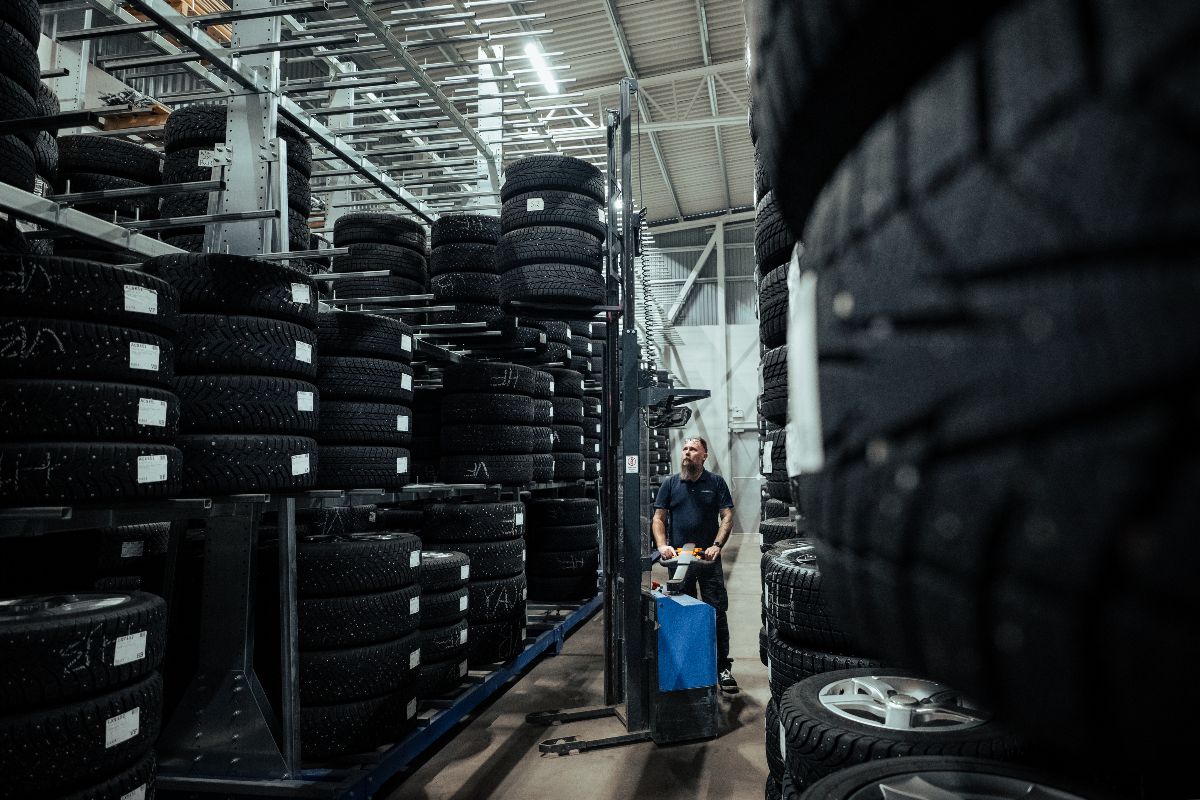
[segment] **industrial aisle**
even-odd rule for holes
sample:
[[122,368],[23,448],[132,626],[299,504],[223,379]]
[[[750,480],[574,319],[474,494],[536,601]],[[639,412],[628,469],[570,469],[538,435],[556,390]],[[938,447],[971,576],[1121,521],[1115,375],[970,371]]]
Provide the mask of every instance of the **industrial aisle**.
[[[561,655],[547,658],[391,792],[380,796],[392,800],[518,800],[565,796],[575,800],[610,800],[614,798],[653,797],[657,800],[760,797],[765,779],[763,713],[769,694],[766,671],[757,654],[761,604],[758,534],[734,534],[727,548],[725,564],[734,673],[742,687],[741,694],[721,699],[723,734],[716,740],[663,748],[647,743],[562,757],[540,755],[537,743],[554,735],[573,735],[582,739],[623,733],[623,726],[612,718],[547,728],[525,724],[528,711],[598,705],[603,699],[603,621],[598,614],[567,641]],[[655,569],[656,580],[666,571]]]

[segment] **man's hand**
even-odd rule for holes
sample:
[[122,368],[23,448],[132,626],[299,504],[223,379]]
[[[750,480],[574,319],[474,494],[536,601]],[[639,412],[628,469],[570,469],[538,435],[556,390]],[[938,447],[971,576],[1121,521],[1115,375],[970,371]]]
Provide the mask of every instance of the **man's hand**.
[[658,549],[662,560],[667,560],[674,559],[677,554],[675,549],[669,545],[661,545]]
[[707,560],[715,560],[720,555],[721,549],[715,545],[714,545],[707,548],[704,552],[704,558]]

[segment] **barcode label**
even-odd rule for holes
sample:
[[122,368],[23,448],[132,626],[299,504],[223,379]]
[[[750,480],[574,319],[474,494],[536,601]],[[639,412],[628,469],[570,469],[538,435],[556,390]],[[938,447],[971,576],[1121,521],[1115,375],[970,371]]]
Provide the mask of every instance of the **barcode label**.
[[407,718],[411,719],[415,715],[417,707],[417,703],[416,699],[414,699],[409,701],[406,710]]
[[401,339],[401,348],[403,351],[412,352],[412,338],[410,335],[404,334]]
[[155,290],[140,286],[125,284],[124,289],[124,307],[126,311],[153,315],[157,315],[158,307],[158,294]]
[[415,568],[419,566],[421,559],[421,551],[415,549],[410,555],[410,567]]
[[421,597],[417,596],[410,599],[409,606],[409,612],[410,616],[419,613],[420,607],[420,598]]
[[526,211],[543,211],[545,208],[544,198],[536,197],[534,198],[528,198],[526,202]]
[[292,476],[304,475],[310,473],[310,454],[291,455],[291,472]]
[[420,649],[411,652],[409,661],[410,669],[414,669],[418,667],[420,663]]
[[160,347],[152,344],[137,342],[131,342],[129,346],[129,369],[152,371],[159,371],[160,353]]
[[314,410],[314,393],[307,391],[297,391],[297,407],[300,412],[310,412]]
[[466,661],[462,661],[459,666],[459,678],[463,677],[467,674],[468,670],[468,665]]
[[150,398],[139,398],[138,411],[138,425],[165,427],[167,411],[167,402]]
[[459,640],[459,645],[465,644],[467,641],[468,632],[466,628],[460,631]]
[[132,542],[123,542],[121,546],[120,558],[132,558],[144,556],[144,542],[140,541],[134,541]]
[[151,456],[139,456],[137,463],[137,480],[138,484],[164,482],[168,476],[168,457],[164,455],[153,455]]
[[121,797],[120,800],[145,800],[147,792],[147,784],[144,783]]
[[397,415],[397,431],[406,432],[410,431],[410,419],[408,415]]
[[402,375],[401,382],[401,386],[402,390],[407,391],[412,390],[412,375],[406,373]]
[[119,666],[143,659],[146,653],[147,631],[136,632],[117,638],[115,642],[112,666]]
[[396,462],[396,474],[402,474],[407,473],[408,469],[408,457],[397,457]]
[[518,526],[522,526],[524,523],[524,516],[523,512],[516,512],[515,517],[515,524]]
[[469,580],[470,569],[469,565],[463,565],[460,570],[460,580]]
[[312,364],[312,345],[306,342],[296,340],[295,345],[295,356],[296,360],[306,363]]
[[105,749],[111,748],[135,737],[140,731],[140,707],[136,707],[128,711],[106,720],[105,727]]
[[463,611],[467,610],[468,606],[468,595],[463,595],[460,599],[459,606],[459,610]]
[[293,303],[306,305],[312,302],[311,288],[306,284],[291,283],[291,293]]

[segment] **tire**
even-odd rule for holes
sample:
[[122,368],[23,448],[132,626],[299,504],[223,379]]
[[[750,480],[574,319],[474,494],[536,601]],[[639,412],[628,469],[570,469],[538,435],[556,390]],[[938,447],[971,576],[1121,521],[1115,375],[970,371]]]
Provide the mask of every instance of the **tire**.
[[321,409],[319,439],[322,445],[335,444],[371,444],[407,446],[412,438],[412,417],[410,408],[398,405],[337,400],[322,402]]
[[534,440],[534,428],[510,425],[443,425],[440,433],[441,451],[446,454],[474,453],[484,451],[488,453],[526,455],[533,452]]
[[766,560],[764,571],[764,608],[771,627],[785,637],[815,649],[831,652],[851,652],[853,648],[850,637],[828,610],[828,601],[821,589],[822,583],[814,544],[806,539],[783,549],[775,548]]
[[577,229],[603,241],[607,233],[607,224],[601,215],[603,210],[602,204],[587,196],[569,191],[535,191],[514,196],[503,203],[501,214],[502,232],[507,234],[520,229],[545,226]]
[[569,366],[569,346],[554,342],[550,342],[546,346],[542,354],[534,357],[534,359],[540,366],[547,367],[560,367]]
[[[756,207],[754,229],[755,257],[759,275],[765,276],[790,260],[796,241],[776,204],[774,193],[772,192],[761,198]],[[786,270],[782,281],[786,287]]]
[[469,605],[469,594],[466,584],[443,591],[430,591],[422,589],[420,626],[422,630],[431,629],[453,624],[466,618]]
[[555,464],[555,460],[553,455],[548,453],[544,454],[535,454],[530,457],[532,462],[532,481],[540,483],[546,483],[554,480]]
[[468,645],[468,663],[472,665],[482,665],[511,660],[521,653],[524,648],[526,625],[525,613],[521,613],[521,617],[494,623],[481,623],[470,627]]
[[469,637],[469,629],[467,621],[463,619],[448,625],[421,631],[422,645],[422,658],[428,657],[436,661],[442,661],[460,658],[466,654]]
[[768,629],[767,647],[768,659],[767,669],[769,685],[772,697],[779,701],[790,686],[808,677],[841,670],[862,669],[867,670],[884,668],[880,662],[860,656],[834,654],[803,648],[782,638],[774,631]]
[[526,366],[497,362],[478,362],[468,366],[457,364],[450,364],[445,367],[443,373],[443,386],[448,393],[480,392],[485,393],[506,393],[524,395],[532,395],[535,379],[535,371]]
[[505,202],[518,195],[529,192],[554,189],[580,192],[598,203],[603,203],[606,195],[603,174],[593,165],[579,159],[558,155],[537,155],[521,159],[510,165],[505,175],[505,181],[501,189],[501,200]]
[[534,400],[534,411],[533,424],[536,428],[545,429],[549,437],[549,443],[544,451],[536,449],[533,452],[551,452],[553,439],[551,427],[554,419],[554,408],[552,400]]
[[554,457],[554,481],[561,481],[580,480],[584,478],[584,469],[585,465],[583,454],[573,453],[555,452]]
[[361,506],[323,507],[296,510],[297,526],[303,526],[303,532],[298,528],[297,536],[311,539],[313,537],[345,537],[355,533],[362,533],[375,530],[377,517],[382,513],[375,505],[359,505]]
[[604,302],[606,291],[605,282],[601,274],[589,268],[566,264],[537,264],[510,269],[501,275],[500,295],[503,302],[543,302],[579,305],[598,305]]
[[512,230],[500,238],[496,253],[496,261],[501,272],[521,266],[546,263],[573,264],[600,271],[603,261],[603,240],[589,232],[570,227],[550,226],[533,226]]
[[560,425],[556,424],[552,426],[553,453],[582,454],[583,444],[583,428],[577,425]]
[[763,546],[772,546],[780,542],[797,536],[796,523],[788,516],[764,519],[760,523],[760,531]]
[[598,591],[595,574],[584,574],[568,576],[548,576],[530,574],[528,578],[529,595],[530,599],[542,601],[577,601],[586,600],[596,596]]
[[554,410],[553,419],[555,426],[561,425],[566,426],[581,426],[581,435],[584,421],[583,412],[583,402],[580,398],[558,397],[552,401]]
[[0,382],[0,407],[5,411],[0,417],[0,441],[32,440],[37,441],[148,442],[173,443],[178,430],[181,403],[174,394],[163,390],[133,385],[69,380],[31,380],[7,379]]
[[518,394],[486,393],[471,392],[444,395],[441,407],[442,424],[493,424],[498,423],[520,425],[530,425],[533,420],[533,402],[531,398]]
[[321,760],[344,754],[371,751],[382,745],[398,741],[412,728],[416,710],[416,703],[410,687],[388,695],[345,703],[300,707],[301,757],[307,761]]
[[429,275],[434,276],[458,272],[494,274],[499,272],[496,262],[496,248],[495,244],[470,243],[456,243],[439,246],[432,251],[429,262]]
[[[132,594],[87,594],[20,598],[0,603],[0,645],[7,655],[0,667],[0,714],[59,706],[139,681],[161,664],[166,642],[166,603],[159,597],[141,592]],[[87,608],[84,603],[113,603],[105,608]]]
[[334,228],[334,246],[341,247],[356,244],[387,244],[406,247],[418,253],[424,254],[426,246],[426,238],[424,230],[420,224],[397,214],[374,212],[358,212],[341,215],[336,222]]
[[154,784],[156,773],[156,763],[155,754],[151,750],[132,766],[95,785],[61,797],[61,800],[111,800],[142,797],[154,800]]
[[519,611],[523,612],[527,594],[526,576],[523,572],[508,577],[486,580],[472,580],[469,585],[469,598],[467,618],[470,625],[508,620]]
[[[544,347],[546,343],[545,333],[541,329],[528,325],[518,325],[501,335],[501,342],[513,351],[525,349],[534,351]],[[497,292],[497,303],[499,297]]]
[[556,577],[574,575],[594,575],[598,568],[598,548],[592,547],[591,549],[575,551],[531,551],[528,556],[527,569],[529,574]]
[[788,400],[787,383],[787,344],[766,352],[762,357],[761,366],[764,388],[759,405],[759,416],[774,424],[781,426],[786,425]]
[[568,347],[571,345],[572,337],[570,327],[567,323],[553,320],[541,320],[536,323],[546,332],[549,341],[558,343]]
[[413,349],[412,327],[398,320],[380,315],[337,312],[318,314],[318,339],[322,357],[335,355],[380,358],[407,363],[411,361]]
[[500,276],[495,274],[471,272],[444,272],[430,279],[430,291],[438,301],[464,301],[490,305],[499,304]]
[[169,116],[163,130],[165,150],[169,153],[177,152],[183,149],[210,146],[215,143],[225,143],[226,111],[225,103],[201,103],[174,110]]
[[534,375],[531,396],[537,400],[552,400],[554,393],[554,377],[549,373],[543,370],[535,370]]
[[418,580],[422,546],[419,537],[409,533],[379,532],[344,538],[323,536],[302,541],[299,545],[297,559],[297,587],[301,597],[327,597],[385,592],[409,586]]
[[64,173],[92,173],[130,179],[148,185],[161,185],[162,157],[154,150],[144,145],[115,138],[89,134],[72,134],[58,137],[59,159],[59,172]]
[[599,505],[595,499],[585,498],[542,498],[530,501],[526,506],[530,528],[589,525],[595,528],[599,521]]
[[500,237],[500,217],[476,214],[452,214],[438,217],[431,225],[430,247],[435,248],[451,243],[476,242],[494,245]]
[[0,183],[4,183],[27,192],[33,192],[37,176],[34,153],[29,144],[14,135],[2,135],[0,139]]
[[[353,244],[348,247],[349,253],[333,257],[332,264],[333,272],[353,272],[386,270],[394,276],[422,284],[428,280],[428,270],[424,254],[407,247],[383,244]],[[339,288],[341,283],[333,283],[334,288]]]
[[[961,729],[928,727],[916,730],[893,729],[846,718],[828,709],[817,696],[823,689],[837,681],[868,678],[879,680],[870,669],[838,671],[810,677],[790,687],[779,702],[782,731],[787,744],[787,769],[799,788],[803,788],[840,769],[872,759],[927,755],[961,755],[1011,761],[1019,757],[1025,749],[1020,740],[970,701],[958,696],[947,704],[972,710],[972,715],[985,720],[974,726]],[[920,675],[909,671],[885,669],[886,677],[904,679],[905,684],[892,679],[891,685],[904,685]]]
[[10,800],[18,798],[59,796],[81,786],[85,786],[139,762],[152,746],[159,733],[162,707],[162,683],[158,673],[152,673],[137,683],[70,704],[0,718],[0,772],[5,778],[0,797]]
[[169,335],[174,332],[174,318],[179,310],[179,295],[167,282],[134,269],[104,265],[91,261],[54,256],[0,255],[0,314],[12,316],[44,316],[62,319],[85,320],[146,330]]
[[286,140],[287,148],[287,164],[306,177],[312,176],[312,148],[305,135],[301,130],[285,120],[280,120],[277,124],[277,136]]
[[788,316],[787,264],[783,264],[769,272],[763,279],[759,286],[759,326],[760,340],[765,347],[772,348],[786,344]]
[[316,326],[318,297],[316,285],[312,278],[291,267],[246,257],[223,254],[173,254],[149,259],[142,266],[146,272],[160,277],[175,287],[179,294],[181,310],[191,313],[206,313],[265,317],[294,323],[310,328]]
[[411,451],[400,447],[369,445],[329,445],[322,443],[319,448],[320,454],[316,484],[325,488],[357,489],[401,489],[410,482]]
[[518,538],[525,534],[525,507],[521,502],[471,503],[435,503],[426,507],[424,517],[425,528],[431,533],[436,532],[436,540],[447,550],[463,552],[457,545],[461,542],[485,541]]
[[442,661],[423,662],[419,668],[415,688],[416,694],[419,699],[427,699],[439,697],[451,692],[461,684],[468,672],[468,664],[465,658]]
[[310,650],[353,647],[399,639],[417,630],[420,614],[420,590],[416,583],[402,588],[371,594],[359,594],[343,597],[301,597],[298,602],[299,642],[302,651]]
[[163,241],[186,251],[194,253],[199,253],[204,251],[204,235],[198,235],[186,234],[182,235],[163,236]]
[[412,367],[392,360],[346,356],[322,356],[317,359],[317,380],[323,400],[351,400],[372,401],[408,405],[414,401]]
[[578,371],[562,368],[551,368],[546,371],[554,378],[553,391],[555,397],[566,397],[579,399],[583,398],[583,377]]
[[177,317],[179,349],[177,356],[177,371],[181,374],[237,374],[266,375],[312,382],[316,375],[315,352],[317,338],[312,330],[293,323],[259,317],[206,314],[182,314]]
[[[462,552],[450,550],[423,550],[421,556],[420,583],[423,593],[445,592],[466,586],[470,576],[469,558]],[[424,608],[428,611],[428,603]]]
[[424,283],[394,276],[378,277],[348,278],[336,281],[333,285],[333,292],[336,297],[342,299],[374,298],[418,295],[426,293]]
[[[32,93],[7,76],[0,74],[0,120],[10,121],[30,118],[38,116],[38,105]],[[14,135],[32,149],[36,143],[39,131],[31,129],[16,130]]]
[[765,753],[769,776],[776,781],[781,779],[786,768],[783,753],[784,747],[780,740],[779,711],[775,699],[771,698],[766,704],[764,713],[765,741]]
[[568,525],[553,527],[536,526],[531,528],[526,538],[530,551],[577,551],[595,549],[598,545],[598,532],[596,522],[590,524]]
[[317,444],[313,439],[299,436],[234,434],[194,434],[178,436],[177,444],[183,455],[182,490],[193,495],[221,495],[252,492],[277,491],[297,491],[314,487],[319,461]]
[[4,4],[0,10],[0,19],[19,33],[31,44],[36,47],[40,41],[41,27],[42,22],[40,5],[34,0],[15,0]]
[[299,654],[299,692],[302,705],[326,705],[377,697],[399,691],[410,682],[419,663],[421,655],[419,634],[415,632],[394,640],[343,649],[319,650],[302,650]]
[[523,538],[517,538],[491,541],[485,540],[447,542],[433,539],[426,533],[427,542],[441,548],[447,548],[451,546],[468,557],[470,561],[470,577],[472,582],[507,577],[523,573],[525,564],[525,543]]
[[57,502],[70,503],[170,497],[178,495],[181,487],[182,455],[178,448],[160,444],[62,442],[58,443],[24,443],[0,444],[0,501],[43,505]]
[[317,430],[320,407],[317,387],[310,383],[291,379],[242,375],[199,375],[175,377],[174,388],[178,396],[180,428],[183,433],[244,433],[312,436]]
[[441,456],[439,463],[439,475],[445,483],[471,483],[498,484],[504,486],[518,486],[532,482],[533,466],[532,455],[505,455],[478,454],[474,455],[463,455]]
[[455,310],[429,312],[428,317],[429,324],[455,324],[481,322],[490,323],[500,323],[507,316],[501,306],[490,304],[461,301],[455,303]]
[[[158,217],[159,201],[156,196],[124,199],[101,199],[73,205],[74,210],[111,220],[114,213],[123,218],[153,219]],[[79,172],[69,173],[63,170],[57,172],[53,185],[56,193],[66,193],[69,184],[70,193],[143,188],[149,185],[141,181],[95,173]],[[34,149],[35,160],[37,160],[41,141]]]

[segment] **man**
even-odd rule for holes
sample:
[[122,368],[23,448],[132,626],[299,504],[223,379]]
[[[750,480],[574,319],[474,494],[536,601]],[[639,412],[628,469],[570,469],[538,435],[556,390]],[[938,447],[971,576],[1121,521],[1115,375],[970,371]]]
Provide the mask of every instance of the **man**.
[[689,569],[683,589],[686,593],[699,598],[715,608],[717,649],[718,683],[722,691],[735,694],[740,689],[731,672],[732,661],[729,656],[728,598],[719,556],[731,533],[734,506],[728,486],[723,478],[703,469],[708,453],[707,443],[702,437],[690,437],[683,443],[680,472],[669,477],[661,484],[655,502],[652,532],[661,558],[670,559],[676,557],[676,548],[688,542],[704,549],[704,558],[719,562],[712,567]]

